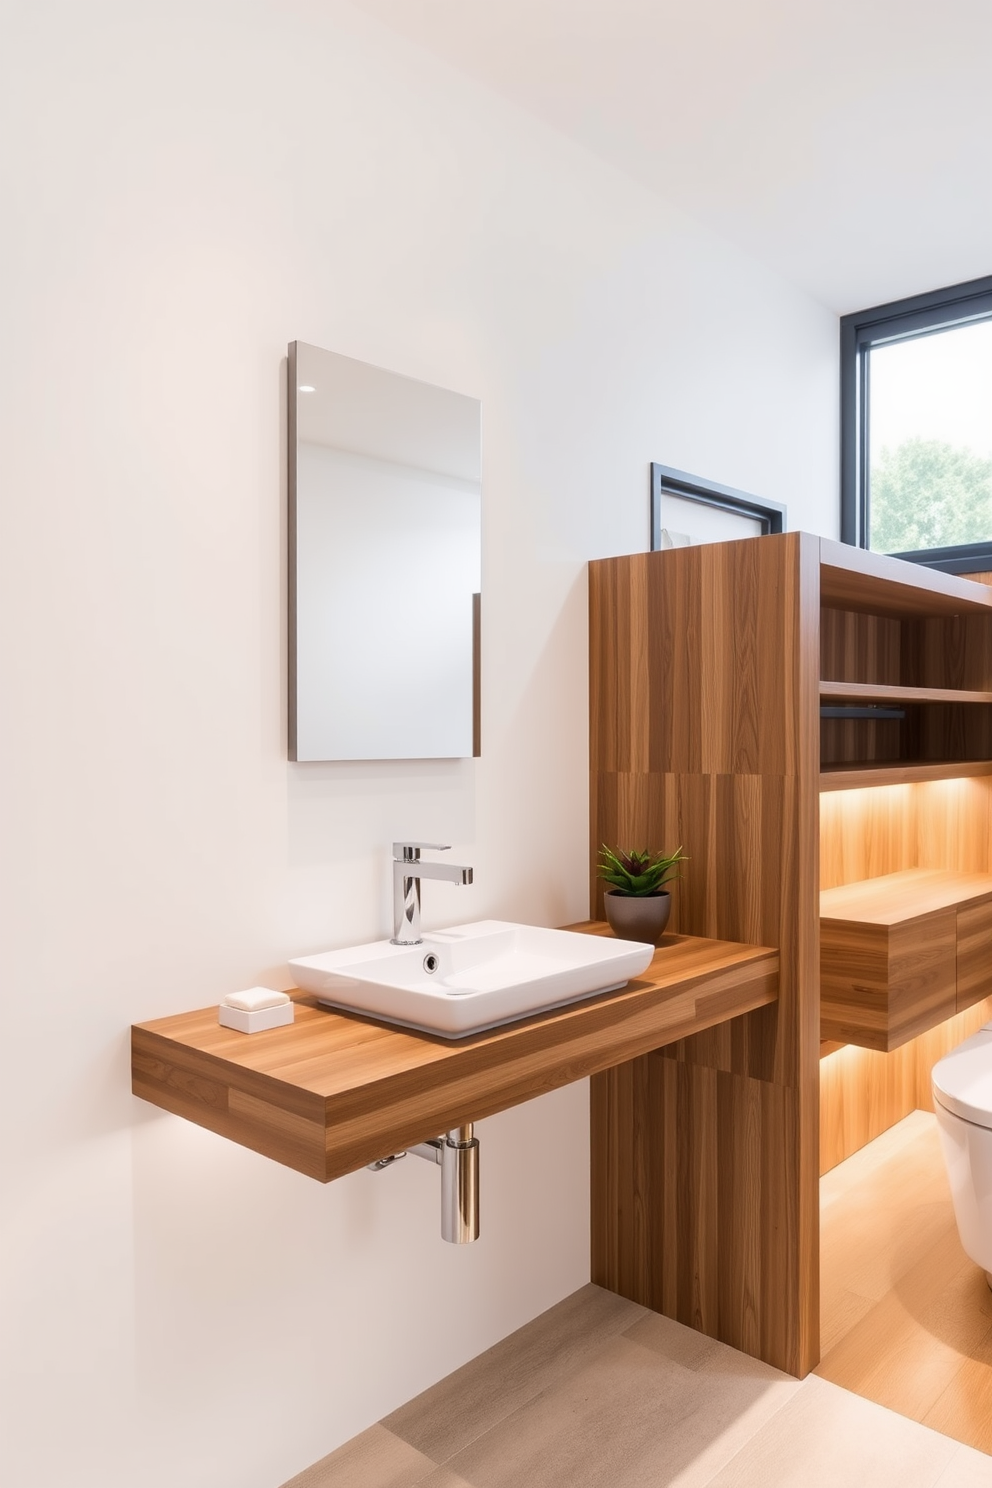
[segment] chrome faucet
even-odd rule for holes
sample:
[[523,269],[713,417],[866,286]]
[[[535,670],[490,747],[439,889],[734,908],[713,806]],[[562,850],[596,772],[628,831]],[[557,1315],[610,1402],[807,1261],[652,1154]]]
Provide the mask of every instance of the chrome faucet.
[[446,851],[451,849],[446,845],[418,842],[418,843],[393,843],[394,933],[391,944],[408,946],[422,943],[420,884],[423,878],[448,881],[464,885],[473,883],[473,868],[449,864],[423,863],[420,859],[421,850]]

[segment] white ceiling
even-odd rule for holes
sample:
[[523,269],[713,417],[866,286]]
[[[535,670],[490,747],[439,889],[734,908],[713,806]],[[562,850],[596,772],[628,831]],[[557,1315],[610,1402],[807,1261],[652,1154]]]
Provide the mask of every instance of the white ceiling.
[[528,109],[780,271],[832,309],[841,313],[992,272],[992,184],[988,162],[992,137],[992,0],[707,0],[356,0],[358,6]]

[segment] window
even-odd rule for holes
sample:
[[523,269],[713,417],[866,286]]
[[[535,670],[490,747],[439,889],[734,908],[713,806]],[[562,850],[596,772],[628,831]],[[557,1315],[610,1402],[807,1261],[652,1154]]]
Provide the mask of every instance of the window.
[[[726,540],[785,531],[787,512],[783,506],[655,462],[651,462],[651,551],[677,546]],[[676,524],[685,531],[672,530]]]
[[992,568],[992,277],[852,314],[841,319],[842,540],[956,573]]

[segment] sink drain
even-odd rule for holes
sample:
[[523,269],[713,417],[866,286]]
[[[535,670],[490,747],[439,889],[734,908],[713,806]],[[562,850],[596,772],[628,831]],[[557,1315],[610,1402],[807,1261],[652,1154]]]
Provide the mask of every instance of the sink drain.
[[431,974],[437,971],[439,963],[437,955],[433,953],[429,953],[424,957],[423,964],[424,971]]

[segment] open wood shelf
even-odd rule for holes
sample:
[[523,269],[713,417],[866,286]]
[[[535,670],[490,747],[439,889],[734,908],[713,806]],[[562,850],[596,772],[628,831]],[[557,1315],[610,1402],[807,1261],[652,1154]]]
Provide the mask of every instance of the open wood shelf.
[[992,692],[946,688],[933,688],[822,680],[819,687],[821,701],[833,700],[866,703],[942,704],[947,703],[992,704]]
[[820,792],[858,789],[879,786],[992,775],[992,760],[934,762],[916,761],[864,762],[849,764],[822,765],[819,778]]
[[846,544],[820,538],[820,601],[823,605],[845,610],[896,617],[928,617],[973,614],[992,615],[992,589],[970,579],[948,574],[903,560],[873,553]]
[[[295,1024],[249,1036],[218,1026],[216,1006],[132,1027],[132,1088],[135,1095],[324,1182],[463,1123],[479,1119],[777,1000],[779,954],[765,947],[666,934],[646,974],[622,989],[465,1039],[450,1041],[323,1008],[308,994],[295,993]],[[587,923],[569,928],[610,935],[606,924]]]
[[939,573],[914,564],[820,540],[820,790],[857,789],[874,785],[922,782],[989,773],[992,756],[992,587],[977,581]]

